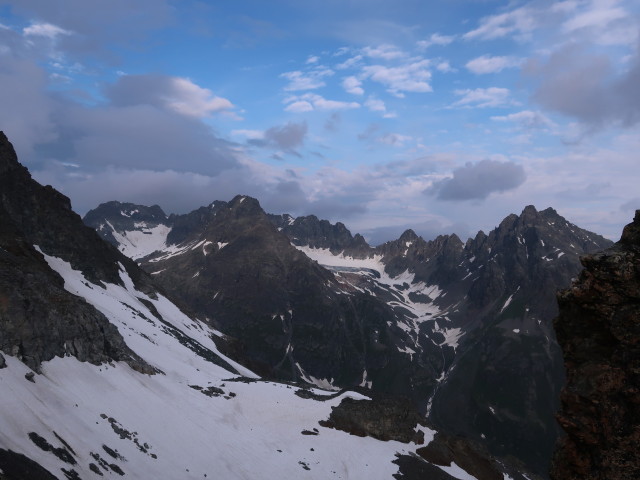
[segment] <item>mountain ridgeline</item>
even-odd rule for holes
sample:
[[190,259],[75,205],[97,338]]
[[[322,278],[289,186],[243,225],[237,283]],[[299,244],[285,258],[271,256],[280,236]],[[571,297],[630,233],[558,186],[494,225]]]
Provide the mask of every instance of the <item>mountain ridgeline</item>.
[[158,206],[149,207],[117,202],[102,204],[83,219],[105,239],[132,258],[162,286],[198,316],[225,334],[218,348],[242,364],[270,378],[311,384],[328,388],[360,388],[373,394],[408,397],[439,429],[487,445],[494,455],[515,458],[545,477],[559,429],[554,418],[564,377],[563,358],[551,322],[557,314],[556,291],[570,284],[582,269],[579,256],[609,247],[612,242],[570,223],[551,208],[540,211],[529,205],[518,215],[510,215],[488,234],[480,232],[466,243],[453,234],[426,241],[409,229],[398,239],[373,248],[359,235],[352,235],[341,222],[334,225],[313,216],[268,215],[252,197],[238,196],[228,202],[217,201],[185,215],[165,215]]

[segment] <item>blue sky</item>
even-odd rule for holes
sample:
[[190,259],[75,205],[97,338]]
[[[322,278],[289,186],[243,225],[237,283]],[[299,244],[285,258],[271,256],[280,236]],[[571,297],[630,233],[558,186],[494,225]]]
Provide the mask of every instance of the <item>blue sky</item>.
[[541,209],[551,206],[574,223],[614,239],[640,206],[640,3],[628,0],[505,1],[477,0],[418,1],[411,0],[239,1],[101,0],[0,0],[0,124],[37,180],[57,188],[70,197],[79,214],[109,199],[161,205],[166,211],[180,213],[239,194],[255,195],[269,213],[312,214],[342,223],[376,243],[396,237],[409,226],[427,238],[454,231],[464,239],[480,230],[491,230],[505,216],[532,204]]

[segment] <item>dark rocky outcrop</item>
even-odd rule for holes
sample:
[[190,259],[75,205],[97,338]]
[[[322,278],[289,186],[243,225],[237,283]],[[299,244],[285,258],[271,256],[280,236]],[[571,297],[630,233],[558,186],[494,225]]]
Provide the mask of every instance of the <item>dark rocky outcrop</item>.
[[567,383],[561,395],[562,408],[557,418],[567,435],[561,441],[554,457],[551,475],[554,480],[603,480],[607,479],[628,480],[640,478],[640,209],[633,222],[625,228],[620,241],[614,246],[600,253],[587,256],[582,259],[585,268],[576,282],[557,296],[561,312],[554,323],[559,343],[563,350],[567,374]]
[[62,278],[51,270],[41,254],[32,245],[37,245],[48,254],[63,258],[95,280],[121,281],[118,272],[118,260],[129,267],[134,275],[142,279],[147,276],[131,261],[106,244],[90,229],[84,226],[79,216],[71,211],[68,199],[49,187],[43,187],[31,179],[26,169],[19,164],[12,146],[4,134],[0,132],[0,349],[7,354],[17,357],[34,370],[39,370],[40,363],[56,356],[72,355],[83,361],[88,361],[96,364],[116,360],[127,361],[133,368],[150,373],[154,370],[128,348],[116,327],[109,323],[105,316],[83,300],[67,292]]
[[369,436],[384,441],[393,440],[405,443],[413,442],[421,445],[424,441],[424,434],[420,431],[416,431],[416,427],[424,423],[424,419],[408,399],[383,397],[371,400],[356,400],[352,398],[344,398],[340,404],[332,409],[329,419],[319,422],[321,426],[338,429],[359,436]]
[[0,449],[0,480],[56,480],[57,478],[47,470],[36,462],[25,456],[19,453],[14,452],[10,450]]
[[503,480],[503,475],[501,469],[485,448],[478,444],[474,444],[464,437],[454,437],[438,432],[429,444],[416,450],[416,453],[429,462],[437,465],[448,466],[454,463],[478,480]]

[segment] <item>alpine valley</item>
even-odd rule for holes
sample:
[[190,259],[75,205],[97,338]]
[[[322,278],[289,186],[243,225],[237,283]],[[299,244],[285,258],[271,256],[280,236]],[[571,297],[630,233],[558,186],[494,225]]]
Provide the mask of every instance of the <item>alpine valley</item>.
[[72,211],[69,199],[52,188],[39,185],[19,163],[7,137],[0,137],[0,479],[193,478],[436,479],[546,479],[560,430],[555,418],[565,380],[563,357],[552,322],[559,313],[555,293],[581,274],[580,256],[610,247],[612,242],[570,223],[551,208],[539,211],[531,205],[503,219],[496,228],[464,242],[453,234],[426,241],[408,229],[399,239],[374,247],[341,225],[316,218],[266,214],[254,198],[239,195],[228,202],[216,201],[185,215],[167,215],[159,208],[110,201],[87,213],[83,220]]

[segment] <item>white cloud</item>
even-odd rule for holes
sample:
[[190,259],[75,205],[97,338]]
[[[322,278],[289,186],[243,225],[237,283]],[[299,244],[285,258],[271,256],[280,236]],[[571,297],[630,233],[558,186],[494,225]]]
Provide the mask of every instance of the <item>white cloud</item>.
[[478,74],[498,73],[499,72],[506,68],[516,67],[521,64],[521,60],[508,56],[495,56],[483,55],[470,61],[465,65],[467,69],[473,73]]
[[511,34],[528,35],[538,26],[537,15],[538,12],[527,6],[523,6],[509,12],[485,17],[481,21],[479,27],[462,35],[465,40],[477,39],[486,40],[501,38]]
[[447,45],[451,43],[455,40],[456,36],[449,36],[441,35],[437,33],[433,33],[428,40],[422,40],[417,42],[417,46],[422,49],[425,49],[433,45],[438,45],[443,46]]
[[371,58],[377,58],[387,60],[392,60],[401,58],[406,57],[406,53],[397,48],[395,45],[384,44],[377,47],[365,47],[361,50],[365,55]]
[[336,69],[341,70],[342,70],[358,66],[364,57],[361,55],[357,55],[352,57],[351,57],[345,61],[335,66]]
[[301,113],[314,110],[314,107],[309,102],[305,101],[296,101],[286,106],[285,111],[296,113]]
[[198,86],[189,79],[180,77],[173,77],[162,75],[122,75],[115,84],[108,86],[105,90],[108,97],[118,106],[151,105],[189,117],[202,118],[209,116],[214,113],[228,111],[234,108],[233,104],[226,98],[215,96],[211,90]]
[[190,79],[186,78],[175,77],[171,79],[173,90],[172,95],[166,99],[168,106],[178,113],[189,116],[198,117],[205,117],[213,113],[234,108],[233,104],[227,99],[215,96],[209,89],[203,88],[193,83]]
[[318,63],[319,59],[319,57],[317,56],[309,56],[306,61],[306,64],[314,64]]
[[397,115],[393,112],[388,112],[385,103],[381,100],[374,97],[370,97],[365,101],[364,106],[366,107],[372,112],[378,112],[383,114],[383,118],[395,118]]
[[638,39],[638,25],[633,15],[620,5],[620,0],[591,0],[586,7],[565,21],[562,25],[563,34],[577,35],[584,34],[592,41],[604,45],[635,45]]
[[605,27],[610,23],[616,20],[624,18],[628,15],[624,8],[615,5],[619,3],[617,0],[601,0],[599,1],[593,1],[590,6],[592,7],[569,19],[563,24],[562,28],[564,32],[572,32],[579,29],[594,27],[600,28]]
[[297,71],[285,72],[279,76],[288,80],[289,80],[289,84],[283,88],[286,91],[293,91],[317,89],[326,85],[322,78],[330,76],[335,73],[330,69],[324,68],[318,68],[308,72]]
[[515,122],[527,128],[539,128],[552,126],[556,125],[551,120],[541,113],[527,110],[503,116],[492,116],[490,120],[504,122]]
[[379,112],[386,112],[386,108],[385,103],[381,100],[370,97],[364,104],[370,111]]
[[505,88],[492,87],[488,88],[484,88],[457,90],[453,92],[462,98],[453,104],[456,106],[462,106],[482,108],[489,107],[496,107],[509,104],[513,104],[513,102],[510,98],[510,91]]
[[449,62],[447,61],[442,61],[436,65],[436,69],[441,72],[444,73],[456,72],[456,69],[452,68]]
[[340,110],[360,108],[360,104],[356,102],[346,102],[326,99],[318,94],[308,93],[301,96],[291,96],[285,99],[283,103],[290,103],[284,110],[296,113],[305,112],[315,110]]
[[342,84],[343,88],[349,93],[357,95],[364,95],[364,90],[362,87],[362,82],[354,76],[350,76],[343,79]]
[[48,38],[53,39],[60,35],[69,35],[73,32],[64,29],[55,25],[48,23],[36,23],[22,29],[25,36],[35,36],[44,37]]
[[387,86],[390,92],[398,96],[402,96],[402,92],[431,92],[432,88],[428,82],[431,78],[431,74],[428,68],[430,65],[430,60],[422,59],[408,64],[397,67],[387,67],[380,65],[375,65],[365,66],[362,70],[362,74],[367,78]]

